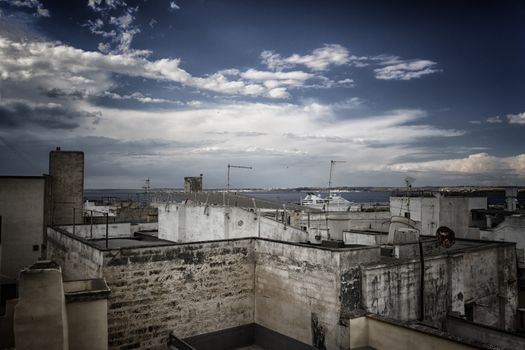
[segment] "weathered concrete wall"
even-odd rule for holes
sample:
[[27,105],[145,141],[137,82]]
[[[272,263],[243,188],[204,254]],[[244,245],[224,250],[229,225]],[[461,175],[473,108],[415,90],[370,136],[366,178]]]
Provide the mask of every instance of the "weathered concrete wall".
[[441,226],[446,226],[455,231],[457,238],[474,238],[469,236],[469,227],[471,223],[471,209],[487,209],[487,201],[486,197],[463,197],[445,196],[437,194],[432,197],[412,197],[408,199],[405,197],[390,197],[390,212],[392,216],[404,216],[408,209],[408,200],[411,219],[421,223],[421,234],[426,235],[435,235],[436,230]]
[[83,209],[84,171],[84,153],[79,151],[68,151],[54,150],[49,153],[49,174],[51,177],[51,204],[52,216],[51,223],[55,225],[73,224],[73,208],[75,208],[75,215],[74,222],[81,223],[83,219]]
[[362,267],[362,283],[363,307],[369,312],[399,320],[414,320],[418,318],[419,293],[419,264],[415,262],[393,265],[387,264]]
[[281,243],[258,240],[255,244],[256,263],[255,292],[256,298],[255,305],[255,322],[263,326],[308,344],[312,344],[312,326],[313,318],[317,319],[325,336],[326,346],[330,349],[338,349],[343,342],[339,340],[345,333],[338,324],[340,308],[339,298],[340,282],[338,276],[339,256],[331,251],[305,247],[286,246]]
[[487,197],[441,197],[440,202],[439,225],[442,226],[446,226],[454,230],[457,238],[469,238],[469,228],[471,221],[471,209],[487,209]]
[[[360,230],[371,231],[388,232],[390,217],[390,211],[351,211],[349,212],[331,212],[327,214],[328,218],[327,222],[330,232],[330,236],[334,239],[343,240],[343,231],[348,230]],[[315,227],[316,223],[311,223],[311,226]]]
[[388,236],[387,234],[382,234],[370,232],[353,232],[343,231],[343,239],[346,244],[351,244],[366,245],[370,246],[377,245],[386,244]]
[[480,239],[487,240],[500,241],[515,242],[518,259],[521,268],[525,268],[525,215],[516,216],[509,216],[504,218],[506,219],[494,228],[485,230],[480,230]]
[[474,322],[507,330],[514,330],[517,304],[517,277],[515,247],[511,244],[488,250],[480,250],[463,254],[461,266],[464,287],[462,291],[452,290],[453,296],[463,292],[463,303],[474,302]]
[[[483,324],[513,330],[517,303],[516,269],[515,256],[512,245],[500,246],[444,256],[425,257],[424,313],[425,319],[439,328],[449,310],[465,315],[465,303],[475,302],[474,321]],[[420,260],[405,260],[394,264],[368,265],[362,268],[363,305],[367,311],[391,318],[404,321],[413,321],[419,318]]]
[[68,338],[67,317],[61,272],[59,267],[55,268],[35,269],[27,269],[21,272],[19,280],[19,296],[14,315],[14,332],[16,349],[25,350],[39,349],[62,350],[68,350]]
[[252,239],[233,241],[222,241],[182,245],[114,250],[104,253],[104,267],[103,274],[112,292],[110,297],[108,314],[109,348],[114,349],[134,348],[149,349],[165,349],[170,331],[175,331],[181,338],[238,326],[253,322],[254,304],[254,257]]
[[446,329],[448,333],[471,341],[481,342],[486,344],[490,344],[504,350],[525,349],[525,336],[515,333],[505,332],[495,328],[480,325],[460,318],[448,316],[446,320]]
[[479,349],[478,347],[472,346],[449,339],[443,336],[436,335],[406,326],[380,320],[375,318],[365,317],[350,319],[350,330],[351,348],[369,347],[380,350],[404,350],[408,349],[429,350],[439,349],[456,350],[462,350]]
[[286,225],[281,222],[276,221],[265,217],[259,216],[258,223],[258,237],[282,241],[287,242],[304,242],[308,241],[308,232],[304,231],[292,226]]
[[46,179],[42,177],[0,177],[0,210],[2,235],[0,261],[0,274],[16,279],[21,269],[35,263],[41,254],[41,246],[44,242],[45,218],[45,201]]
[[[86,239],[100,239],[106,237],[106,224],[95,224],[91,225],[87,224],[81,225],[75,225],[74,231],[74,235]],[[131,237],[131,227],[130,223],[115,223],[111,224],[108,224],[108,238],[114,238]],[[73,225],[62,225],[60,226],[56,226],[67,231],[73,235]]]
[[440,202],[439,197],[412,197],[408,199],[405,197],[390,197],[390,212],[392,216],[404,216],[410,210],[410,218],[413,220],[421,223],[421,234],[426,235],[434,235],[439,225]]
[[84,241],[62,231],[49,227],[47,232],[48,236],[48,241],[47,258],[56,262],[62,267],[62,272],[65,280],[93,278],[97,278],[102,277],[103,256],[101,251],[89,245]]
[[379,248],[370,248],[334,251],[312,247],[292,245],[258,239],[255,243],[256,266],[255,285],[255,323],[308,344],[315,342],[314,330],[324,338],[324,344],[327,349],[348,349],[348,328],[339,322],[344,309],[354,310],[356,305],[351,305],[360,292],[360,281],[354,281],[352,268],[357,268],[359,263],[377,260],[379,256]]
[[69,350],[102,350],[107,349],[108,343],[108,335],[107,312],[108,308],[106,299],[99,300],[72,302],[66,304],[68,323]]
[[188,242],[253,237],[260,237],[288,241],[306,241],[308,237],[307,233],[301,230],[262,216],[257,213],[235,207],[209,206],[198,206],[168,203],[159,205],[159,238],[181,243]]

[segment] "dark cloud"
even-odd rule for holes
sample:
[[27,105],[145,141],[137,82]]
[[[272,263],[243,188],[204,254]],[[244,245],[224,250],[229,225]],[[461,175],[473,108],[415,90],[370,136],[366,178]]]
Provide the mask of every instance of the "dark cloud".
[[86,119],[91,119],[91,122],[95,124],[99,122],[100,114],[76,110],[72,108],[52,103],[35,105],[24,101],[14,101],[0,104],[0,126],[7,128],[16,128],[29,125],[41,127],[47,129],[65,129],[67,130],[74,129],[80,126],[82,121]]
[[78,90],[72,91],[71,92],[56,88],[51,88],[53,89],[43,89],[43,90],[42,94],[47,97],[50,98],[56,98],[69,97],[75,99],[81,99],[85,97],[86,93],[82,91]]

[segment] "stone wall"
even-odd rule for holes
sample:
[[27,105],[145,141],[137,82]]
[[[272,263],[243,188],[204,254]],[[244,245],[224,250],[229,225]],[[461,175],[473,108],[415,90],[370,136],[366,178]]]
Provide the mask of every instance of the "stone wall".
[[[51,205],[52,215],[51,224],[58,225],[70,224],[74,222],[79,223],[83,221],[83,209],[84,171],[84,153],[79,151],[62,151],[59,149],[49,152],[49,173],[51,177]],[[73,219],[73,209],[75,209],[75,216]]]
[[232,241],[221,241],[191,244],[115,250],[104,252],[104,276],[112,291],[109,303],[108,319],[109,329],[109,349],[139,348],[144,349],[165,349],[171,330],[182,337],[187,337],[242,325],[253,322],[254,304],[254,257],[252,239]]
[[65,280],[93,278],[98,278],[102,276],[103,256],[101,251],[91,246],[86,242],[72,235],[61,229],[48,227],[47,233],[48,237],[47,258],[56,262],[62,267],[62,273]]
[[[165,349],[169,333],[173,331],[182,338],[254,323],[308,344],[316,344],[329,350],[348,349],[347,319],[366,311],[401,320],[416,320],[419,315],[419,260],[398,260],[388,259],[388,263],[380,264],[380,246],[336,249],[264,239],[250,238],[116,249],[96,251],[87,242],[65,233],[51,230],[50,235],[52,257],[62,265],[66,275],[70,269],[90,274],[102,274],[112,291],[108,313],[110,349]],[[514,244],[488,244],[454,253],[431,256],[426,259],[425,280],[425,318],[437,326],[448,311],[464,312],[464,302],[476,301],[475,322],[513,328],[516,305],[516,270]]]

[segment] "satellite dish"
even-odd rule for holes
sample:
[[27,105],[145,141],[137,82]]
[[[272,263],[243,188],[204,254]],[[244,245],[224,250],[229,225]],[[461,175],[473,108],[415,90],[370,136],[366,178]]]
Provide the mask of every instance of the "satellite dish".
[[441,246],[445,248],[450,248],[455,242],[455,235],[454,231],[449,228],[445,226],[442,226],[437,229],[436,234],[437,239],[440,245]]
[[408,176],[404,179],[404,180],[407,187],[411,187],[413,183],[414,183],[416,179],[412,177]]

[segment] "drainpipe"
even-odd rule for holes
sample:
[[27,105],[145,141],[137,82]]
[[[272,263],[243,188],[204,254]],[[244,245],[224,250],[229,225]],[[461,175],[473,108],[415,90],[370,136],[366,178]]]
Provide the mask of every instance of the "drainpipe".
[[425,269],[423,251],[423,246],[420,235],[418,238],[420,262],[420,310],[419,321],[424,321],[424,277]]

